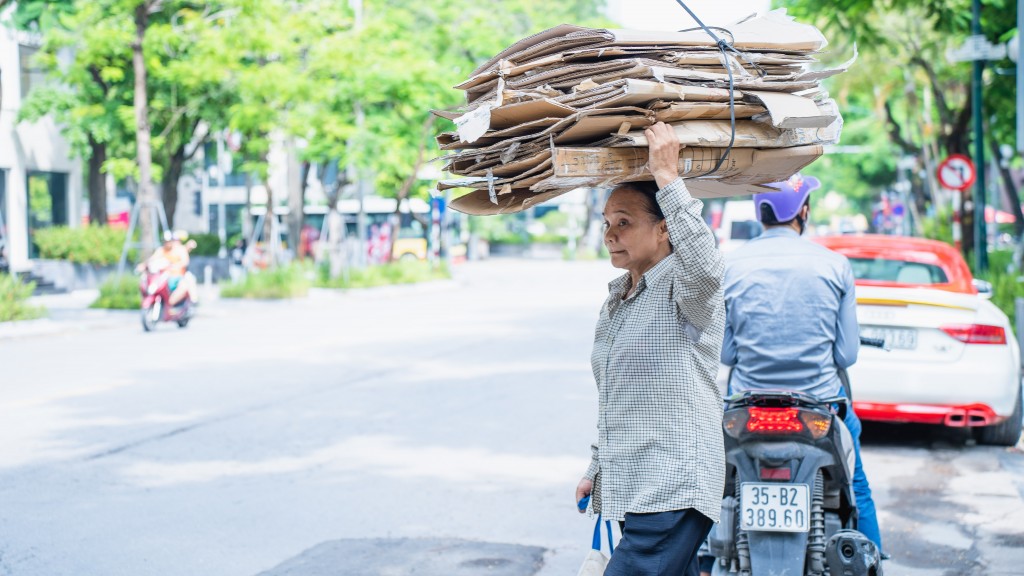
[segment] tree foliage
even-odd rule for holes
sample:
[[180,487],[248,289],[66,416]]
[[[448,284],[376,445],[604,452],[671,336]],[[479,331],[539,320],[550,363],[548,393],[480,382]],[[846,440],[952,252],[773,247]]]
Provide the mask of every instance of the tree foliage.
[[[971,34],[972,0],[839,0],[826,5],[810,0],[783,0],[775,2],[798,18],[818,24],[831,40],[834,53],[848,52],[856,43],[861,56],[854,68],[832,80],[831,88],[850,122],[844,135],[844,145],[865,137],[875,142],[869,154],[831,160],[831,164],[841,166],[840,174],[857,173],[862,182],[875,187],[892,180],[897,158],[904,157],[915,161],[909,178],[916,206],[922,212],[934,212],[946,199],[939,196],[934,174],[938,162],[951,153],[972,154],[971,83],[971,64],[947,62],[946,50],[957,47]],[[1013,140],[1015,114],[1013,77],[996,73],[998,68],[1010,67],[1010,61],[990,62],[984,76],[983,94],[986,120],[991,119],[987,137],[997,144],[1010,144]],[[1016,32],[1016,2],[1011,0],[983,0],[981,14],[981,31],[991,42],[1005,42]],[[1011,197],[1011,206],[1018,204],[1016,186],[1008,180],[1002,183]],[[859,117],[868,122],[863,132],[849,130]],[[970,231],[970,212],[962,215],[966,231]],[[970,233],[965,233],[964,249],[970,250]]]
[[353,166],[358,176],[371,179],[380,195],[426,194],[429,184],[415,178],[424,163],[439,154],[433,138],[448,126],[433,122],[429,110],[459,106],[462,95],[451,87],[466,78],[478,64],[520,38],[560,23],[601,24],[601,0],[578,0],[556,3],[533,0],[425,0],[416,3],[364,0],[358,15],[349,3],[332,0],[222,0],[200,3],[184,0],[25,0],[18,3],[17,24],[41,30],[45,39],[42,61],[55,82],[32,94],[22,113],[26,119],[53,113],[78,154],[87,159],[102,153],[102,171],[120,179],[139,179],[133,94],[132,43],[137,35],[136,18],[142,5],[147,17],[143,47],[155,180],[161,182],[166,210],[173,215],[177,184],[188,160],[205,138],[226,129],[241,135],[243,167],[268,182],[268,155],[276,141],[292,148],[302,162],[319,165]]

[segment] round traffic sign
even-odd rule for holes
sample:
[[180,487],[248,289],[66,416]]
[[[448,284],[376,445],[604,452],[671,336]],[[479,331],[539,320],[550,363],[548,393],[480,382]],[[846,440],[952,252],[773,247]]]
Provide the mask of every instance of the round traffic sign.
[[976,171],[971,159],[964,155],[960,154],[953,154],[941,162],[938,167],[937,172],[938,178],[941,184],[947,188],[955,190],[964,190],[970,187],[974,184],[976,177]]

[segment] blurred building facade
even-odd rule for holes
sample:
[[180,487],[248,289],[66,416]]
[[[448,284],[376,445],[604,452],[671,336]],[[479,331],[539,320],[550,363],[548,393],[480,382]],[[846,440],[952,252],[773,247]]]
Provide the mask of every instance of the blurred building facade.
[[2,81],[2,108],[0,112],[0,237],[12,271],[28,270],[31,266],[30,259],[37,255],[31,238],[36,230],[57,225],[76,225],[81,221],[84,187],[81,161],[73,156],[71,148],[52,119],[47,117],[37,122],[18,122],[18,114],[22,103],[33,86],[45,81],[44,74],[34,67],[33,56],[38,51],[41,39],[38,35],[13,29],[9,24],[12,5],[0,18],[0,77]]

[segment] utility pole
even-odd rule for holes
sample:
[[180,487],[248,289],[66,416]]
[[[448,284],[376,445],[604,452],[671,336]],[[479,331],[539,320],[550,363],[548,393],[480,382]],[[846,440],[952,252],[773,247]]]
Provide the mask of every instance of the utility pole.
[[[987,239],[987,225],[985,217],[986,195],[986,172],[985,167],[982,92],[983,71],[986,60],[981,58],[973,60],[972,105],[972,121],[974,125],[974,143],[975,151],[974,158],[977,176],[975,184],[974,212],[975,228],[975,258],[976,270],[982,274],[988,270]],[[972,34],[978,36],[982,34],[980,18],[981,0],[973,0],[973,11]]]

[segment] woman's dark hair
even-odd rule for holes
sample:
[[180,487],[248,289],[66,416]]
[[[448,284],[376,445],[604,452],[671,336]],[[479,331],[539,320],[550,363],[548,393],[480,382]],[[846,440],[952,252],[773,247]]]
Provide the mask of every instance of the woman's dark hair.
[[648,213],[657,222],[666,219],[663,212],[657,201],[656,195],[659,188],[655,181],[639,181],[623,183],[616,186],[612,191],[628,190],[640,193],[644,200],[644,211]]

